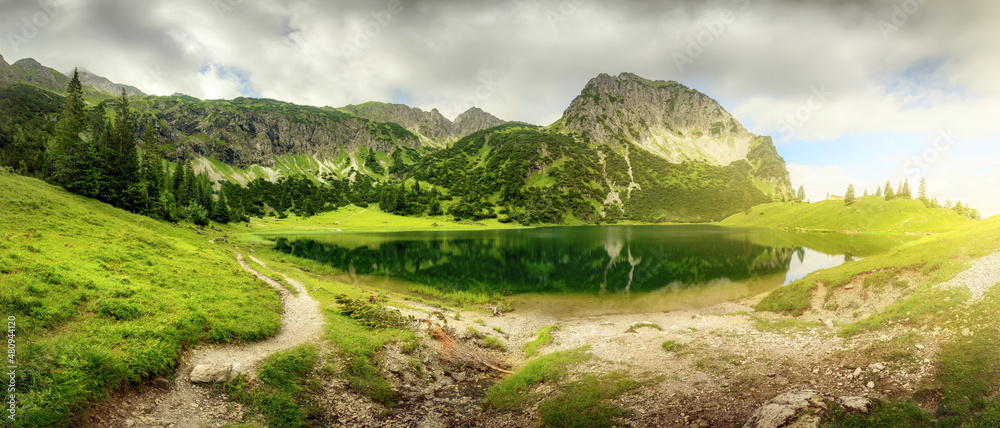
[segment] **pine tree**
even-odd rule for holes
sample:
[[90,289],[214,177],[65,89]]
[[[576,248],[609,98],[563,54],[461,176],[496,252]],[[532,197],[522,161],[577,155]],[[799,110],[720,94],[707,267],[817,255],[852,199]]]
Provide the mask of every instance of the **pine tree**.
[[160,195],[165,189],[165,174],[163,170],[161,157],[157,142],[151,126],[147,126],[143,138],[142,173],[142,189],[145,199],[150,203],[146,208],[147,215],[153,215],[161,218],[165,218],[165,207],[161,206],[160,201]]
[[885,187],[884,196],[885,200],[888,201],[895,199],[895,193],[892,188],[891,184],[888,180]]
[[863,197],[865,197],[869,196],[867,189],[865,189],[864,192]]
[[878,197],[882,197],[882,191],[881,187],[877,187],[876,193],[875,196]]
[[805,195],[804,187],[801,184],[797,192],[796,199],[799,203],[800,202],[804,201],[806,196]]
[[116,103],[117,111],[108,147],[110,151],[108,158],[107,175],[105,182],[107,188],[101,190],[112,205],[134,212],[140,211],[146,204],[142,194],[140,179],[140,168],[135,136],[137,125],[135,116],[130,108],[127,94],[123,89]]
[[844,199],[845,205],[849,205],[854,203],[856,199],[855,190],[853,184],[850,184],[847,189],[845,193]]
[[908,183],[908,179],[906,179],[903,184],[901,188],[901,190],[899,196],[902,199],[912,199],[912,196],[911,189]]
[[212,215],[212,219],[217,222],[225,224],[231,222],[231,216],[225,192],[221,191],[219,193],[219,198],[214,205]]
[[925,178],[921,178],[918,189],[918,197],[922,200],[926,199],[926,180]]
[[77,192],[81,177],[81,163],[85,163],[85,152],[81,136],[87,129],[87,118],[81,85],[78,72],[75,68],[73,75],[67,86],[67,94],[57,121],[55,139],[49,160],[52,164],[54,182],[65,187],[70,191]]

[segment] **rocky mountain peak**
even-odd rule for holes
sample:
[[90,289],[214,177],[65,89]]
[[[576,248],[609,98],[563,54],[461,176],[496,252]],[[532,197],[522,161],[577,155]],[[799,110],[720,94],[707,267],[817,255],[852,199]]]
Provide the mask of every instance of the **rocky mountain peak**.
[[460,136],[468,135],[480,130],[486,129],[501,125],[505,123],[504,121],[489,113],[488,113],[477,107],[473,107],[457,116],[453,123],[453,134]]
[[13,83],[16,79],[15,73],[12,68],[4,59],[2,55],[0,55],[0,85],[8,85]]
[[25,83],[37,85],[51,90],[58,91],[65,90],[66,85],[70,79],[65,75],[50,69],[41,64],[33,58],[25,58],[15,62],[12,67],[15,71]]
[[124,89],[127,95],[147,95],[134,86],[115,83],[108,79],[83,70],[79,70],[79,75],[82,85],[86,86],[90,86],[100,91],[116,95],[120,94],[121,90]]
[[505,123],[504,121],[476,107],[471,108],[457,117],[454,122],[449,120],[435,107],[426,112],[418,108],[400,104],[392,104],[376,102],[369,102],[359,105],[352,105],[344,106],[341,110],[372,121],[397,123],[407,129],[426,138],[428,142],[440,144],[457,139],[477,131]]
[[601,74],[589,81],[579,96],[574,99],[557,124],[580,133],[596,144],[606,143],[615,148],[630,143],[673,163],[702,162],[722,166],[745,160],[754,168],[757,179],[772,184],[776,194],[789,196],[791,186],[783,160],[778,155],[770,138],[757,136],[747,130],[714,99],[675,81],[650,80],[631,73],[622,73],[617,76]]
[[568,128],[589,136],[594,142],[606,142],[615,147],[624,142],[633,143],[672,162],[700,161],[718,165],[727,165],[734,161],[746,158],[753,136],[715,100],[700,92],[673,81],[656,81],[643,78],[631,73],[622,73],[617,76],[602,74],[590,80],[581,93],[564,112],[562,123]]

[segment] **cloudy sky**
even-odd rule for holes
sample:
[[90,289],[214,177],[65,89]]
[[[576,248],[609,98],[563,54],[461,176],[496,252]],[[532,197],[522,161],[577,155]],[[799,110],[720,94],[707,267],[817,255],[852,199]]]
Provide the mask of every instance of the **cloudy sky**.
[[992,119],[1000,112],[1000,2],[989,0],[743,0],[689,1],[617,0],[440,1],[421,0],[259,1],[251,0],[0,0],[0,52],[9,63],[28,56],[63,72],[77,66],[154,94],[186,93],[200,98],[267,97],[304,104],[339,106],[372,100],[404,103],[426,109],[435,108],[452,118],[474,104],[502,118],[546,125],[556,120],[589,79],[600,73],[632,72],[651,79],[675,80],[714,97],[752,132],[773,136],[788,164],[794,185],[804,185],[810,200],[823,199],[828,192],[839,194],[852,182],[860,194],[890,180],[927,178],[930,196],[966,202],[990,216],[1000,212],[1000,132]]

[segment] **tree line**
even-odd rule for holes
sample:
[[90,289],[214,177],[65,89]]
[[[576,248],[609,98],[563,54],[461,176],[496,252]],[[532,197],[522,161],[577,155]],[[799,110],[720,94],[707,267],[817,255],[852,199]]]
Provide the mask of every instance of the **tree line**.
[[[928,208],[942,208],[950,209],[961,215],[965,216],[973,220],[981,220],[981,215],[978,210],[964,205],[959,201],[953,205],[949,199],[944,205],[941,205],[936,197],[928,198],[927,195],[926,178],[921,178],[918,188],[916,199],[920,201]],[[887,201],[898,199],[902,199],[909,200],[913,199],[912,191],[907,178],[903,181],[898,183],[894,191],[891,181],[887,181],[884,187],[878,187],[874,196],[883,198]],[[852,183],[847,188],[844,197],[844,201],[845,205],[850,205],[857,201],[856,191]],[[803,190],[800,186],[799,193],[804,198]],[[864,196],[869,196],[866,188]]]

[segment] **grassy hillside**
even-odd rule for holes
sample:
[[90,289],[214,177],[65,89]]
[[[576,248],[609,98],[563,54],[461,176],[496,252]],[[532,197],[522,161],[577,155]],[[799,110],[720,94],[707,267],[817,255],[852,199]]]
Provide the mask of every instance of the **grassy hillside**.
[[749,214],[743,213],[734,214],[719,223],[727,226],[822,230],[836,231],[877,232],[930,232],[935,233],[955,230],[969,224],[970,220],[950,210],[942,208],[927,208],[918,200],[897,200],[887,201],[880,197],[870,196],[860,198],[853,204],[848,206],[841,200],[829,200],[813,203],[771,203],[753,207]]
[[280,325],[280,301],[276,292],[240,269],[231,250],[207,241],[219,233],[198,234],[193,230],[162,223],[71,194],[40,181],[0,172],[0,199],[4,206],[0,221],[0,315],[16,319],[17,409],[15,426],[68,426],[75,413],[102,399],[104,390],[132,385],[154,376],[170,375],[182,350],[199,342],[258,341],[277,332]]

